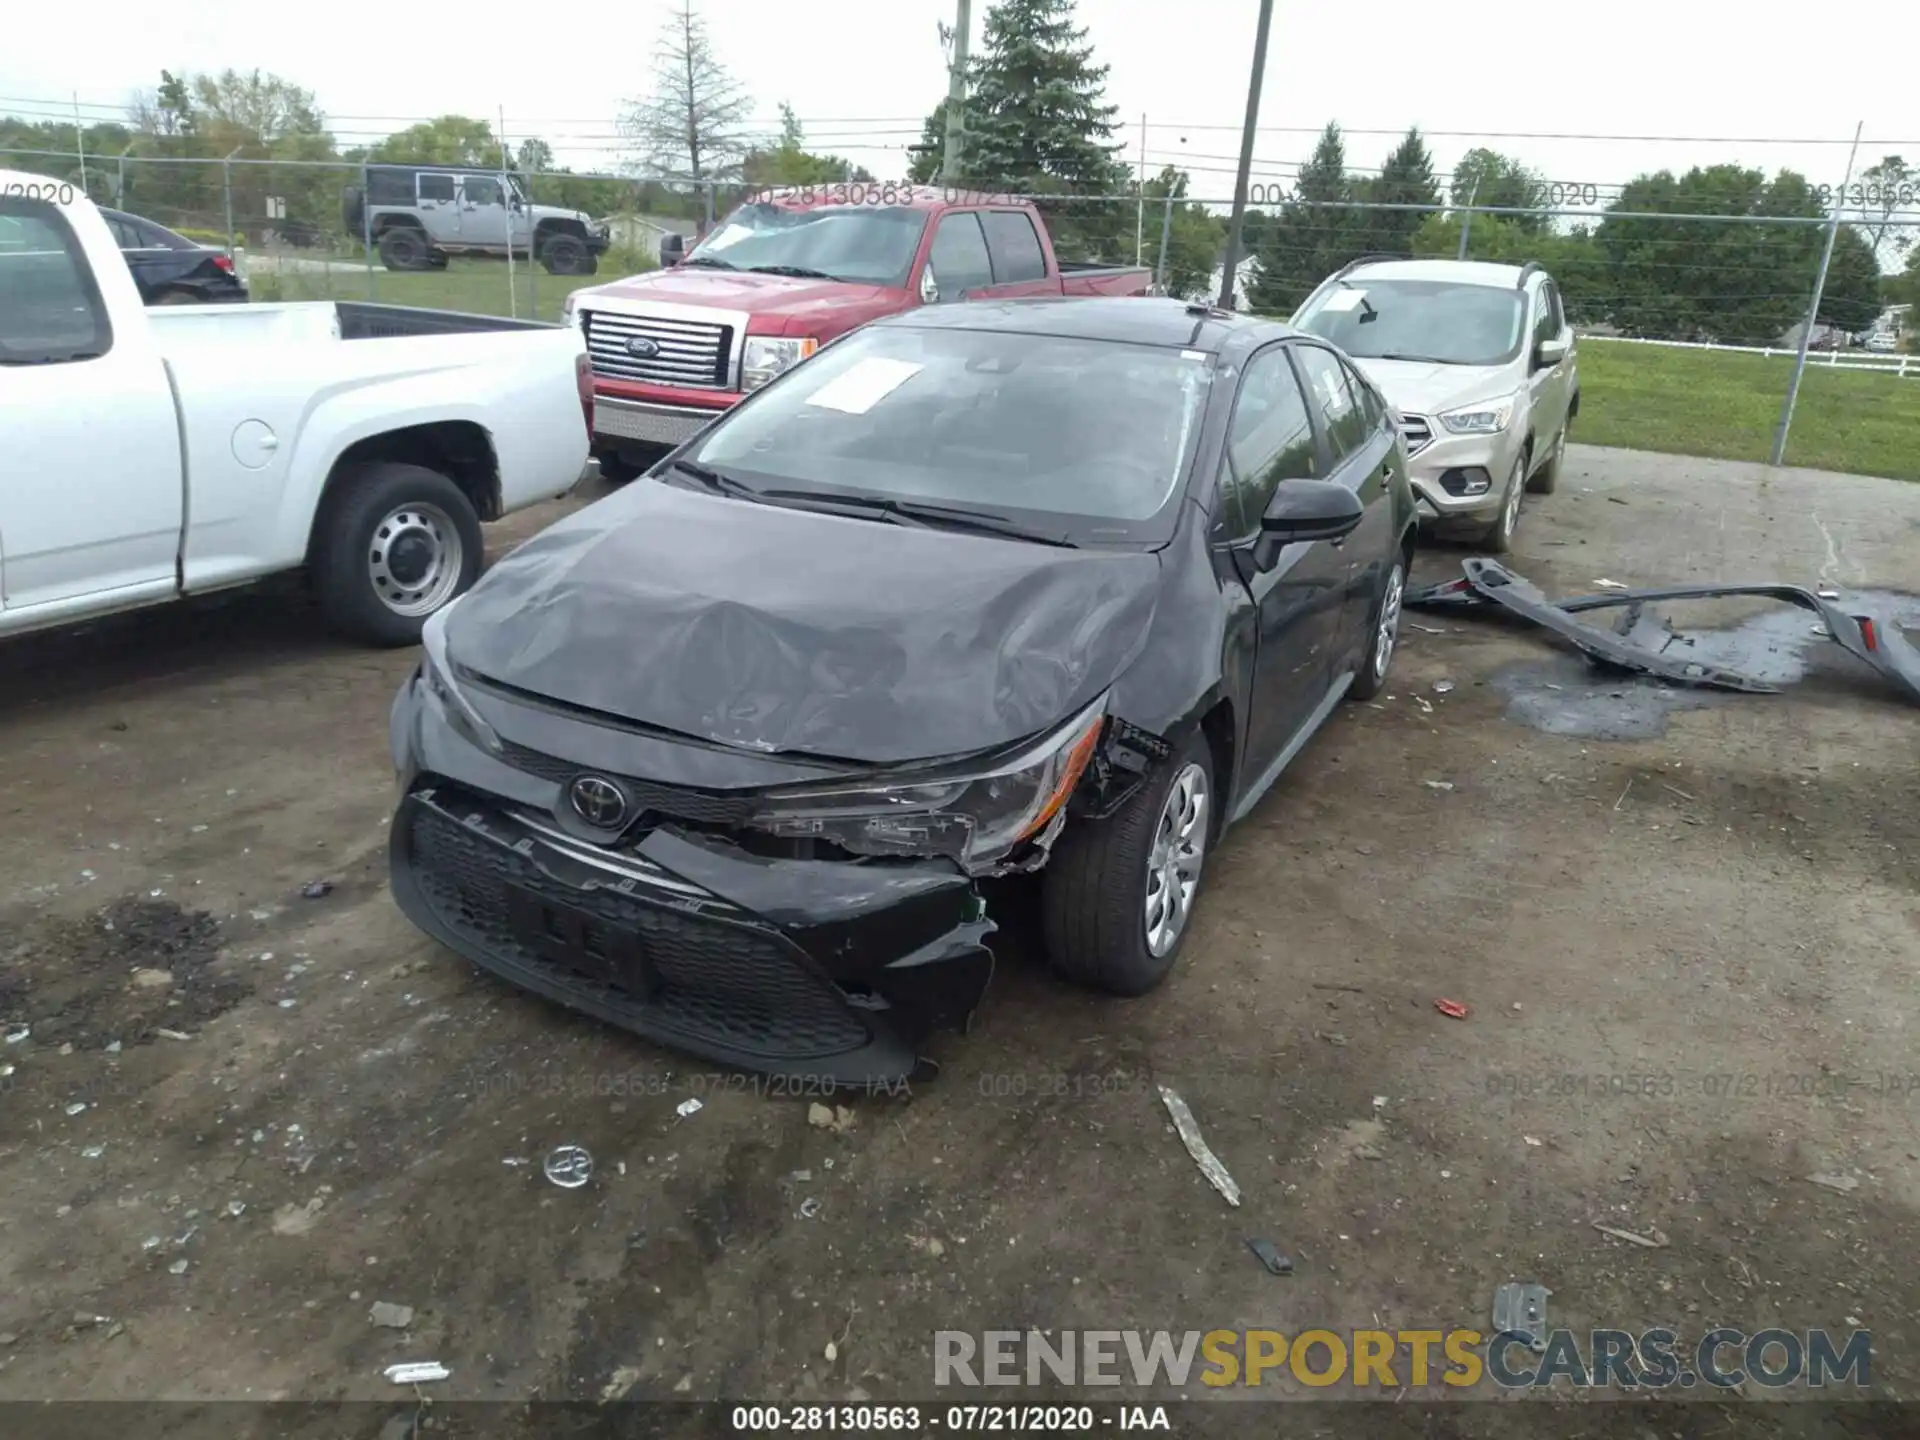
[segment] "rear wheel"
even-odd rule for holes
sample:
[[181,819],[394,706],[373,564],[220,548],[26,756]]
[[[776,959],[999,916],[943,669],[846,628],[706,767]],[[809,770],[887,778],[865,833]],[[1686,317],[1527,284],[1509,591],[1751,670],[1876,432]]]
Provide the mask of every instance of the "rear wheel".
[[1212,757],[1205,737],[1197,732],[1125,806],[1106,820],[1067,825],[1042,876],[1042,923],[1048,957],[1056,969],[1077,982],[1117,995],[1137,996],[1154,989],[1171,973],[1186,937],[1208,847],[1215,830]]
[[1349,698],[1358,701],[1371,701],[1382,691],[1396,648],[1402,615],[1407,570],[1405,556],[1396,554],[1386,580],[1374,604],[1369,631],[1370,641],[1362,657],[1360,670],[1348,691]]
[[390,647],[417,643],[426,619],[472,585],[480,571],[484,543],[479,518],[468,498],[450,478],[419,466],[381,461],[340,479],[323,505],[314,542],[311,569],[312,583],[329,622],[344,633],[369,644]]
[[424,232],[408,227],[395,227],[383,232],[378,243],[378,250],[384,266],[391,271],[416,271],[429,268],[430,262],[429,246]]

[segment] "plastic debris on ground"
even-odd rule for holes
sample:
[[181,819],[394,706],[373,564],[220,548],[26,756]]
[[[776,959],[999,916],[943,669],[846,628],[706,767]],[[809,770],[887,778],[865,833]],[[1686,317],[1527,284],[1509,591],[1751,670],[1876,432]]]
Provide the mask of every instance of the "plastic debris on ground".
[[1646,1248],[1667,1248],[1671,1242],[1664,1232],[1651,1228],[1644,1234],[1629,1231],[1594,1221],[1593,1228],[1606,1235]]
[[384,1372],[386,1378],[394,1384],[412,1384],[448,1379],[451,1374],[450,1369],[438,1362],[408,1362],[391,1365]]
[[410,1328],[414,1317],[414,1309],[410,1306],[381,1301],[371,1304],[369,1315],[370,1323],[377,1327],[403,1329]]
[[1515,1335],[1531,1350],[1541,1354],[1546,1348],[1546,1301],[1551,1292],[1541,1285],[1516,1282],[1508,1282],[1496,1288],[1492,1311],[1494,1333]]
[[589,1152],[581,1146],[568,1145],[557,1147],[547,1156],[544,1166],[546,1177],[554,1184],[562,1188],[579,1188],[587,1183],[593,1173],[593,1161]]
[[1287,1276],[1293,1273],[1293,1260],[1281,1252],[1268,1239],[1248,1238],[1245,1243],[1266,1269],[1275,1276]]
[[1858,1187],[1860,1183],[1857,1178],[1840,1174],[1822,1172],[1805,1177],[1810,1183],[1842,1193],[1850,1192]]
[[1163,1102],[1186,1149],[1206,1178],[1232,1206],[1238,1207],[1241,1202],[1239,1187],[1224,1166],[1207,1145],[1188,1105],[1174,1090],[1161,1085],[1158,1089]]
[[1441,1013],[1452,1018],[1464,1020],[1469,1016],[1469,1007],[1460,1002],[1445,998],[1439,998],[1434,1001],[1434,1008]]
[[679,1104],[676,1108],[677,1115],[683,1118],[689,1117],[696,1113],[703,1108],[703,1103],[698,1097],[690,1097]]
[[308,883],[302,887],[301,893],[303,897],[310,900],[323,898],[330,894],[334,887],[332,881],[322,880],[317,880]]

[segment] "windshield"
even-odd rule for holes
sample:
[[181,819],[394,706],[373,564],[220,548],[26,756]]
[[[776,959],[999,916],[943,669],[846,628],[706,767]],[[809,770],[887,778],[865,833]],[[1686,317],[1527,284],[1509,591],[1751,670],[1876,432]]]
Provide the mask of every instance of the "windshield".
[[1210,362],[1194,352],[1028,334],[888,327],[857,332],[791,371],[713,427],[689,457],[761,489],[800,487],[960,506],[1035,522],[1035,515],[1062,522],[1082,539],[1142,540],[1140,524],[1159,515],[1178,486],[1209,386]]
[[742,270],[771,267],[805,270],[852,282],[898,287],[905,286],[925,223],[927,213],[903,207],[829,206],[800,210],[762,203],[741,206],[687,256],[687,263],[708,258]]
[[1355,281],[1332,286],[1298,315],[1296,325],[1331,342],[1355,358],[1420,360],[1457,365],[1492,366],[1507,363],[1520,352],[1525,308],[1521,292],[1489,286],[1413,280]]

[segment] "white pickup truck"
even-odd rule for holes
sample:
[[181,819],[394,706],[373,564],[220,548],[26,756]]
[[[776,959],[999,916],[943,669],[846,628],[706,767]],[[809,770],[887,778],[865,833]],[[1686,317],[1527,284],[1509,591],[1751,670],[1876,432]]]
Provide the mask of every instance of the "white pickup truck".
[[373,645],[413,644],[426,618],[474,583],[482,563],[482,522],[567,492],[584,473],[592,424],[591,377],[581,332],[567,327],[355,303],[145,308],[104,218],[74,186],[0,168],[0,636],[202,593],[305,567],[323,611],[338,628]]

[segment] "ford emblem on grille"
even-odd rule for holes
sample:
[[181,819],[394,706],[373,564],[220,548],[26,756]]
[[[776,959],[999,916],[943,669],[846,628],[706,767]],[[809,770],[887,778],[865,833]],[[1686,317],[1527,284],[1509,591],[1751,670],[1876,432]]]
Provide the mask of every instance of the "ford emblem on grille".
[[612,781],[596,775],[582,775],[573,780],[568,791],[570,805],[581,820],[599,829],[618,829],[628,817],[628,800],[622,789]]
[[642,336],[629,339],[625,348],[631,356],[642,359],[656,358],[660,352],[660,345],[652,339]]

